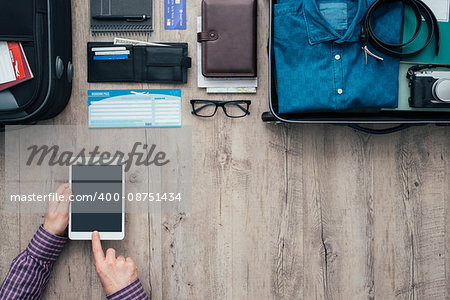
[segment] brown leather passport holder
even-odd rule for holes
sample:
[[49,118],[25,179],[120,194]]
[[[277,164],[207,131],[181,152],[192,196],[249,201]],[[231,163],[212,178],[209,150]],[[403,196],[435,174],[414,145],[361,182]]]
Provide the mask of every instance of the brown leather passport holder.
[[257,0],[203,0],[202,5],[202,32],[198,34],[198,41],[202,43],[202,72],[205,77],[257,77]]

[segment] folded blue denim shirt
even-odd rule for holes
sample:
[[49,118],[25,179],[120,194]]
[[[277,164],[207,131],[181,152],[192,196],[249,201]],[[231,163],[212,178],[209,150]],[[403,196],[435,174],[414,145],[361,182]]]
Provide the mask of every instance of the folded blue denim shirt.
[[[365,56],[359,36],[361,32],[361,25],[367,10],[375,0],[281,0],[274,8],[274,44],[279,114],[326,110],[330,111],[369,108],[395,108],[398,104],[398,81],[399,59],[390,57],[377,51],[369,44],[369,50],[385,59],[381,62],[370,55],[366,66]],[[402,24],[402,3],[392,3],[381,7],[376,11],[372,24],[375,34],[384,41],[392,43],[399,43],[401,38]]]

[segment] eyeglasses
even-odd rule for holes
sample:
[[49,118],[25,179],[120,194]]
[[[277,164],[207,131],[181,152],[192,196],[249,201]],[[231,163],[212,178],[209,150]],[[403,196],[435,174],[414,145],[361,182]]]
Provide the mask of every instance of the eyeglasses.
[[212,117],[216,114],[218,107],[222,107],[225,115],[231,118],[241,118],[246,116],[250,114],[249,108],[251,101],[247,100],[225,101],[199,100],[191,100],[192,108],[193,109],[192,114],[201,117]]

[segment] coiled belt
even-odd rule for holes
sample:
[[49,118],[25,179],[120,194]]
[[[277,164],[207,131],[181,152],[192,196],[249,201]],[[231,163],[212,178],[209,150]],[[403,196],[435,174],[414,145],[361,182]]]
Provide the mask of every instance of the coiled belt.
[[[366,63],[368,54],[378,59],[384,60],[370,52],[367,45],[369,43],[381,52],[387,55],[398,58],[409,57],[419,53],[429,45],[434,35],[435,39],[435,49],[436,57],[439,53],[440,41],[440,32],[437,20],[432,10],[424,3],[420,0],[377,0],[370,6],[365,15],[360,36],[362,43],[362,47],[366,54]],[[381,6],[390,3],[394,3],[397,2],[401,2],[405,5],[411,7],[415,15],[417,23],[415,33],[409,41],[399,44],[393,44],[382,41],[374,33],[371,23],[374,12]],[[428,35],[425,45],[420,49],[409,52],[403,52],[403,46],[404,47],[412,43],[418,36],[422,26],[422,17],[425,21],[428,29]]]

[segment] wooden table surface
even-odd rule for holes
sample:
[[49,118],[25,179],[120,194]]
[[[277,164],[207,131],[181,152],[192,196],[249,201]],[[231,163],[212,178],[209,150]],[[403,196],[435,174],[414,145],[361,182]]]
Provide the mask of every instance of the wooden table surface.
[[[293,126],[264,124],[259,117],[268,109],[268,90],[266,45],[268,33],[268,1],[258,0],[259,86],[257,96],[210,96],[196,86],[196,18],[201,12],[201,0],[188,1],[188,29],[173,31],[163,30],[163,1],[155,1],[155,31],[148,41],[189,42],[190,55],[194,58],[188,85],[130,84],[87,84],[86,43],[90,41],[110,41],[110,37],[92,38],[89,31],[89,0],[72,0],[73,26],[73,59],[75,67],[75,77],[71,102],[62,114],[46,124],[87,125],[87,89],[151,88],[182,88],[183,125],[192,126],[193,160],[192,212],[186,215],[162,215],[149,212],[132,216],[127,225],[127,237],[124,241],[106,243],[128,256],[132,256],[138,264],[140,280],[154,299],[450,299],[450,129],[432,126],[416,128],[386,136],[368,136],[348,128],[322,125]],[[100,299],[104,296],[94,268],[89,242],[73,242],[68,244],[54,268],[44,299]],[[24,249],[42,220],[42,215],[26,216],[5,211],[0,203],[0,277],[4,278],[14,257]],[[238,121],[227,118],[221,113],[208,121],[191,116],[189,99],[252,99],[251,115]],[[4,183],[4,163],[0,174]]]

